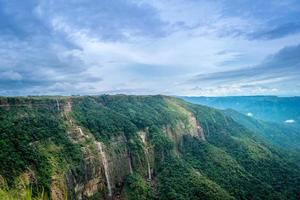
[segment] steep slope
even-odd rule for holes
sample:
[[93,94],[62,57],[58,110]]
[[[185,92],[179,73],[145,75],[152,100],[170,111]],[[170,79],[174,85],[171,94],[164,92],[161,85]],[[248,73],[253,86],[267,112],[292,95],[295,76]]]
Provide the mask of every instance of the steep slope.
[[[81,171],[80,168],[82,158],[79,145],[70,141],[67,135],[63,117],[55,99],[43,98],[36,98],[32,99],[26,98],[1,98],[0,119],[0,157],[1,163],[0,167],[1,185],[3,190],[0,193],[0,197],[4,199],[10,199],[9,196],[13,199],[21,199],[20,195],[24,195],[24,200],[32,191],[35,196],[39,195],[43,196],[45,190],[50,196],[50,191],[55,198],[62,199],[66,198],[67,193],[67,189],[65,177],[67,172],[71,169]],[[6,191],[8,187],[11,191]]]
[[[0,157],[3,164],[0,168],[1,182],[0,198],[10,196],[14,199],[20,199],[18,194],[25,193],[32,187],[34,196],[44,199],[48,197],[55,199],[172,199],[299,199],[300,183],[300,168],[280,154],[278,149],[271,147],[261,140],[256,138],[254,133],[240,125],[220,111],[207,107],[190,104],[178,99],[164,96],[149,96],[104,95],[89,97],[66,97],[0,98],[0,148]],[[27,180],[23,188],[18,187],[18,180]]]

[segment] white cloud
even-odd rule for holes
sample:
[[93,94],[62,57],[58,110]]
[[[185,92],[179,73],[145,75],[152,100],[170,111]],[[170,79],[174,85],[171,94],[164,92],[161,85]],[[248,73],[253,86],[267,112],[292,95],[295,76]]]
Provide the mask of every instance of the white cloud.
[[[248,40],[233,38],[220,38],[213,36],[202,36],[190,37],[188,32],[184,31],[174,33],[162,38],[153,39],[141,38],[137,41],[103,41],[90,35],[83,29],[78,29],[69,25],[58,18],[53,20],[52,24],[55,30],[64,33],[70,41],[81,48],[78,50],[72,50],[66,53],[79,58],[85,64],[86,72],[96,73],[105,78],[103,84],[108,86],[107,91],[119,84],[126,83],[135,89],[137,85],[147,88],[154,87],[152,89],[158,93],[181,94],[186,94],[193,95],[195,90],[191,93],[188,87],[197,87],[193,84],[180,86],[180,82],[184,82],[186,78],[197,73],[206,73],[223,71],[224,67],[223,63],[229,61],[239,59],[241,54],[251,55],[256,48],[252,45],[253,52],[244,52],[246,48],[251,49],[251,44]],[[202,90],[196,93],[200,95],[217,95],[240,94],[264,94],[264,92],[273,93],[279,92],[277,88],[269,88],[258,86],[245,89],[242,85],[249,84],[255,85],[262,84],[267,80],[258,80],[254,79],[250,82],[247,80],[239,80],[240,84],[218,84],[208,87],[202,84]],[[156,77],[148,77],[145,81],[145,77],[140,77],[131,73],[130,69],[133,65],[146,65],[150,69],[143,72],[146,73],[156,66],[161,66],[162,71],[165,70],[169,71],[168,79],[159,79],[159,86],[152,81],[156,81]],[[230,66],[226,66],[225,70],[236,69],[235,65]],[[234,49],[231,45],[235,39],[235,44],[240,44]],[[161,86],[167,86],[170,88],[165,88]],[[261,60],[257,58],[256,62]],[[241,67],[239,63],[238,67]]]
[[253,117],[253,113],[249,112],[248,111],[247,116],[252,117]]
[[295,123],[295,120],[293,119],[288,119],[284,121],[285,123],[290,124]]
[[[240,77],[236,79],[230,78],[226,80],[221,78],[212,82],[205,81],[197,82],[187,81],[196,75],[244,69],[246,67],[258,65],[268,56],[273,54],[285,46],[300,43],[300,34],[296,33],[268,40],[261,40],[250,38],[249,34],[255,33],[262,27],[266,27],[266,21],[253,10],[244,5],[236,9],[235,3],[227,4],[221,1],[193,1],[175,0],[171,1],[149,0],[102,1],[96,2],[86,0],[84,4],[79,1],[60,3],[46,0],[40,2],[32,10],[33,15],[26,18],[36,25],[37,30],[47,27],[45,31],[21,40],[16,36],[11,36],[18,39],[8,41],[0,37],[1,50],[0,51],[0,69],[4,78],[11,80],[25,80],[27,92],[40,90],[44,91],[49,90],[63,92],[75,91],[79,93],[111,91],[128,91],[139,94],[143,92],[179,95],[202,95],[281,94],[283,87],[278,87],[284,83],[288,84],[288,77]],[[18,21],[17,27],[21,26],[22,21]],[[263,10],[270,10],[264,6]],[[244,15],[242,11],[248,11]]]

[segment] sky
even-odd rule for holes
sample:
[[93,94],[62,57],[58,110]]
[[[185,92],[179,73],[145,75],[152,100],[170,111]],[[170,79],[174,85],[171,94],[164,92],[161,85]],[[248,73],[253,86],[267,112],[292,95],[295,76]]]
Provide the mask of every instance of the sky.
[[5,96],[36,95],[71,95],[124,94],[157,94],[194,96],[261,95],[300,96],[300,4],[299,0],[191,0],[21,0],[0,0],[0,95]]

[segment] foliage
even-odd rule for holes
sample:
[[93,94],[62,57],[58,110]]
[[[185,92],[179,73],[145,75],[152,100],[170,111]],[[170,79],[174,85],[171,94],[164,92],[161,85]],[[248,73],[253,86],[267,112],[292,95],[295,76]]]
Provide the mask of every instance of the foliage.
[[16,179],[16,184],[14,188],[10,189],[7,184],[6,180],[2,177],[0,175],[0,199],[7,200],[47,200],[48,198],[46,194],[45,194],[43,190],[36,195],[34,196],[32,192],[32,188],[29,182],[25,179],[21,177],[21,176]]
[[300,150],[300,129],[296,127],[285,124],[283,124],[258,120],[252,117],[247,116],[236,111],[231,109],[228,109],[223,111],[225,115],[229,116],[237,122],[250,130],[258,137],[260,137],[265,140],[271,144],[276,146],[280,148],[286,149],[290,151],[295,151],[295,152]]
[[253,176],[249,173],[232,157],[225,152],[225,151],[206,142],[200,141],[196,138],[192,138],[188,136],[186,136],[183,143],[184,145],[184,159],[189,163],[196,169],[198,169],[201,173],[206,174],[209,178],[217,183],[238,199],[280,199],[283,197],[278,193],[269,185],[261,181]]
[[[150,142],[154,149],[155,166],[154,170],[158,177],[159,195],[162,199],[189,199],[196,195],[194,191],[190,191],[190,186],[196,183],[201,185],[206,184],[219,188],[222,194],[226,193],[228,198],[247,199],[294,199],[298,198],[299,169],[281,155],[279,150],[269,146],[252,132],[218,110],[203,106],[193,105],[177,99],[161,96],[132,96],[118,95],[114,96],[105,95],[97,97],[91,97],[80,99],[80,101],[88,101],[93,104],[95,109],[87,108],[85,115],[85,122],[89,123],[87,128],[96,120],[95,124],[101,124],[101,121],[111,121],[110,125],[114,128],[106,129],[105,125],[98,129],[97,134],[108,135],[118,134],[123,131],[126,136],[134,136],[134,131],[127,134],[123,126],[130,124],[135,127],[129,130],[147,130]],[[170,159],[174,154],[173,150],[176,144],[163,132],[164,127],[170,126],[175,134],[181,135],[183,133],[176,133],[176,124],[180,121],[184,123],[188,123],[186,112],[192,112],[205,133],[206,142],[195,141],[188,139],[184,140],[183,144],[180,148],[182,155],[176,159]],[[131,142],[131,148],[132,154],[141,150],[142,146],[137,139]],[[98,114],[93,116],[93,112],[106,112],[102,115]],[[182,158],[187,163],[182,165]],[[197,178],[200,172],[202,178]],[[195,189],[203,195],[201,190]],[[207,190],[205,194],[211,194]],[[282,174],[289,174],[288,177]],[[142,153],[136,155],[142,156]],[[117,121],[121,123],[113,123]],[[183,177],[191,177],[186,179]]]
[[149,182],[148,182],[138,174],[135,173],[128,176],[125,182],[125,193],[126,199],[131,200],[150,200],[154,198],[153,195],[153,191],[151,186]]
[[[130,158],[134,172],[116,187],[120,188],[127,199],[174,199],[178,200],[193,199],[286,199],[296,200],[300,198],[300,169],[286,152],[271,145],[256,133],[246,128],[224,112],[204,106],[194,105],[175,98],[158,95],[152,96],[100,95],[102,96],[76,97],[70,98],[72,102],[72,116],[76,123],[92,133],[98,141],[104,142],[108,151],[116,138],[122,138],[123,143],[117,149],[114,154],[127,152]],[[7,108],[0,108],[0,159],[3,163],[0,167],[0,173],[8,182],[8,189],[0,191],[6,195],[15,188],[14,180],[29,169],[35,172],[36,184],[32,186],[32,190],[36,198],[43,187],[48,193],[53,174],[61,174],[70,169],[75,172],[82,159],[79,147],[68,140],[64,119],[57,108],[55,98],[48,98],[0,98],[0,103],[11,106]],[[191,116],[196,119],[196,126],[203,128],[205,140],[197,137],[197,133],[190,135]],[[147,172],[146,165],[147,159],[151,160],[152,180],[148,182],[145,176]],[[105,196],[102,190],[91,197],[95,199]],[[146,141],[142,141],[139,130],[146,134]],[[264,134],[268,134],[271,129],[267,127]],[[59,97],[60,102],[65,102],[65,98]],[[145,147],[149,150],[146,158]],[[12,105],[24,105],[31,105],[18,107]]]
[[158,177],[158,183],[159,199],[164,200],[174,199],[183,200],[209,199],[221,200],[235,199],[231,196],[223,189],[215,183],[204,176],[198,172],[199,171],[194,170],[185,163],[178,159],[174,157],[168,157],[161,165]]
[[[1,162],[0,169],[0,173],[8,182],[8,187],[13,187],[15,178],[28,169],[34,170],[36,172],[35,177],[37,185],[33,185],[33,193],[36,194],[38,190],[44,189],[47,194],[49,192],[53,171],[50,157],[57,159],[58,164],[64,160],[64,161],[75,167],[81,162],[81,154],[78,146],[70,142],[70,141],[67,137],[62,116],[61,116],[56,107],[56,102],[52,100],[46,99],[27,101],[18,98],[14,99],[9,99],[10,106],[7,108],[0,108],[0,158]],[[54,152],[47,148],[51,143],[59,149]],[[48,152],[46,154],[42,152]]]
[[98,103],[91,96],[86,98],[77,98],[73,100],[73,110],[72,114],[75,119],[83,126],[90,130],[94,134],[96,138],[102,141],[108,141],[112,136],[117,135],[123,134],[125,133],[128,137],[137,131],[137,128],[125,117],[105,107]]

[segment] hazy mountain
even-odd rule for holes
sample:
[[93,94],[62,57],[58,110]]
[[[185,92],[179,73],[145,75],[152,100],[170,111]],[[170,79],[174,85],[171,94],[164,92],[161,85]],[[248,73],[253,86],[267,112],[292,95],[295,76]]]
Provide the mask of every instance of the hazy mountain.
[[226,109],[230,108],[240,112],[247,115],[263,120],[283,124],[287,124],[293,126],[300,126],[300,97],[288,97],[266,96],[237,96],[233,97],[181,97],[190,102],[209,106],[222,109]]
[[258,120],[254,118],[240,113],[236,111],[231,109],[229,109],[222,111],[228,116],[229,116],[237,122],[244,126],[266,140],[275,145],[286,149],[295,150],[300,150],[300,129],[296,127],[284,124],[277,123],[271,122],[267,122],[262,120]]
[[291,161],[287,154],[269,143],[267,137],[257,138],[257,133],[246,128],[233,119],[235,115],[204,106],[190,104],[179,99],[163,96],[134,96],[118,95],[112,96],[105,95],[89,97],[58,97],[0,98],[0,199],[21,199],[32,195],[38,199],[98,199],[146,199],[178,199],[182,200],[199,199],[300,199],[300,167]]

